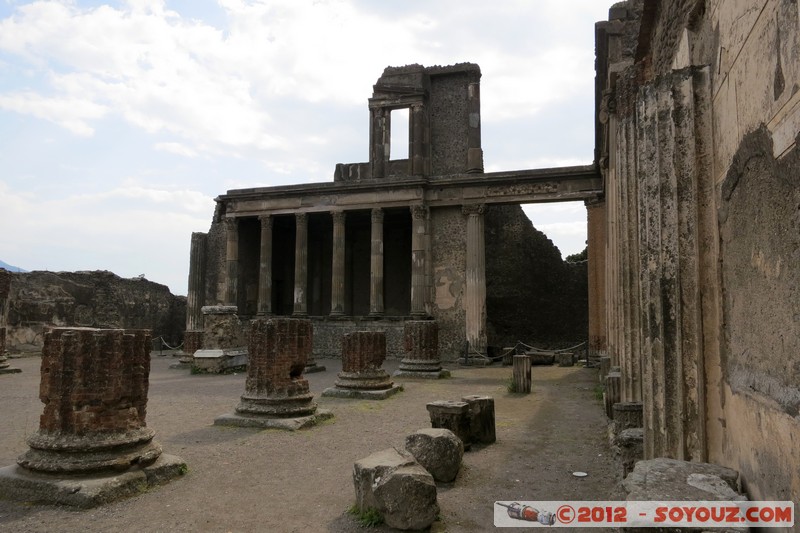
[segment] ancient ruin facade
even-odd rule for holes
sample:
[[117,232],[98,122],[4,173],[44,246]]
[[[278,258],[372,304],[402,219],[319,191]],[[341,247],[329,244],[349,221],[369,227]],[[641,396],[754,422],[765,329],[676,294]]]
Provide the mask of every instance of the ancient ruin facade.
[[797,143],[800,120],[800,9],[797,2],[781,0],[718,1],[714,0],[645,2],[632,0],[611,7],[609,21],[597,24],[598,161],[603,175],[605,194],[590,207],[590,240],[606,239],[605,252],[594,258],[590,283],[597,307],[592,328],[595,347],[611,356],[611,366],[619,366],[621,402],[643,402],[644,456],[706,461],[739,471],[751,500],[800,500],[800,480],[796,467],[800,452],[800,192],[800,150]]
[[[443,360],[454,360],[467,351],[480,354],[487,352],[486,211],[492,205],[596,198],[601,180],[594,166],[484,173],[480,113],[480,68],[472,63],[443,67],[408,66],[387,68],[378,80],[370,99],[369,162],[336,165],[333,182],[327,183],[231,190],[219,197],[210,232],[192,235],[187,327],[190,338],[203,327],[200,311],[204,305],[235,305],[242,322],[261,315],[309,317],[314,325],[314,356],[340,356],[342,335],[354,331],[384,331],[387,339],[387,356],[403,357],[403,333],[406,320],[435,320],[439,327],[439,352]],[[390,136],[393,112],[408,109],[408,158],[394,159]]]

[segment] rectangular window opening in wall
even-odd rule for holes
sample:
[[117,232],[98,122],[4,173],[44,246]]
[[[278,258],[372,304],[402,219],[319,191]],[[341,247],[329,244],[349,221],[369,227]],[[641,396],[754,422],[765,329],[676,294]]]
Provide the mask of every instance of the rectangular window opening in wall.
[[409,108],[403,108],[397,109],[391,111],[390,120],[391,125],[390,148],[390,160],[404,160],[409,158],[409,141],[410,137],[409,116]]

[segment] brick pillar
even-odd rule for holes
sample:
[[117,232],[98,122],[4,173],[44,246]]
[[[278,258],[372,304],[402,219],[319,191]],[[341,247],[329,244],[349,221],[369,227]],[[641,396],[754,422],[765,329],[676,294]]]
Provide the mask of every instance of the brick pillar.
[[485,354],[487,348],[486,325],[486,290],[485,267],[484,204],[475,204],[463,206],[463,213],[467,216],[466,227],[466,281],[464,303],[466,314],[466,339],[469,343],[470,349],[481,354]]
[[415,318],[423,318],[427,314],[425,309],[427,289],[426,284],[426,251],[425,247],[426,227],[426,220],[428,213],[428,207],[420,205],[415,205],[411,207],[412,219],[412,261],[411,284],[411,316]]
[[58,473],[86,473],[104,470],[124,470],[135,464],[142,466],[154,462],[161,453],[161,446],[153,441],[154,431],[146,427],[145,419],[150,371],[150,332],[145,330],[105,330],[89,328],[53,328],[45,333],[41,370],[40,400],[45,404],[38,431],[28,439],[30,450],[18,459],[18,464],[29,470]]
[[587,213],[588,289],[588,313],[589,326],[588,355],[593,360],[606,354],[606,291],[605,287],[606,265],[605,259],[606,249],[606,218],[605,203],[603,199],[585,201]]
[[238,221],[234,218],[225,218],[226,234],[226,270],[227,274],[226,281],[225,305],[232,306],[238,306],[238,287],[239,267],[238,244]]
[[261,225],[258,296],[258,314],[264,316],[272,313],[272,224],[273,218],[269,215],[263,215],[258,217]]
[[346,216],[344,212],[340,211],[336,211],[332,213],[333,225],[332,281],[331,306],[331,316],[340,316],[344,314],[345,258],[345,224]]
[[430,378],[449,377],[449,372],[443,370],[439,356],[438,343],[438,324],[434,321],[406,321],[404,328],[404,345],[406,356],[401,360],[398,371],[393,375],[402,376]]
[[370,316],[379,317],[383,316],[384,310],[384,297],[383,290],[384,274],[383,263],[384,257],[383,244],[383,212],[381,208],[373,208],[371,215],[371,259],[370,282]]
[[293,316],[303,317],[307,315],[307,266],[308,261],[307,256],[307,213],[296,213],[295,266],[294,307]]
[[308,381],[302,375],[312,350],[312,324],[308,319],[273,318],[252,320],[248,347],[249,360],[245,391],[236,410],[237,414],[248,416],[289,417],[307,416],[315,412],[317,406],[309,389]]
[[381,390],[391,388],[393,384],[387,372],[381,368],[386,356],[386,338],[384,332],[361,331],[343,335],[342,346],[342,370],[338,375],[338,379],[335,383],[336,387],[348,389],[367,390]]

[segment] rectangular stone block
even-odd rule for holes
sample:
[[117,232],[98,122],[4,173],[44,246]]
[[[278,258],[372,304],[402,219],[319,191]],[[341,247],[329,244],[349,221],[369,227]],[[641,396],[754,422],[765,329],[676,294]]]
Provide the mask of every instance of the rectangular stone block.
[[429,413],[431,421],[431,427],[448,429],[461,439],[464,444],[465,450],[472,444],[471,434],[470,408],[468,403],[463,401],[436,401],[427,404],[426,407]]
[[469,407],[470,431],[470,441],[482,444],[490,444],[496,442],[496,430],[494,400],[491,396],[472,395],[462,397],[462,401],[467,403]]

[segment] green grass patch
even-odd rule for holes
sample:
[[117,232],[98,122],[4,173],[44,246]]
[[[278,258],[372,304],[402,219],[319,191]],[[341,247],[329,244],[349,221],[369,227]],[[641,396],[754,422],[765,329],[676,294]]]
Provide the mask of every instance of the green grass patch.
[[361,511],[355,503],[349,508],[347,512],[352,515],[365,527],[374,527],[383,524],[384,520],[381,514],[377,510],[369,508]]

